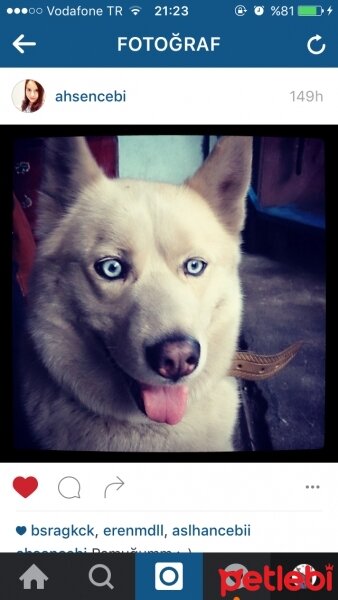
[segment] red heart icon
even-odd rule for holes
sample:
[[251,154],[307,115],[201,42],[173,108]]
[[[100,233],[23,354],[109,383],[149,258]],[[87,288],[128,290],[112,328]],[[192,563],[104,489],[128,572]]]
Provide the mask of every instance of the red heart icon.
[[13,486],[16,492],[25,498],[29,496],[36,490],[38,486],[38,482],[36,478],[32,476],[26,478],[22,477],[16,477],[13,481]]

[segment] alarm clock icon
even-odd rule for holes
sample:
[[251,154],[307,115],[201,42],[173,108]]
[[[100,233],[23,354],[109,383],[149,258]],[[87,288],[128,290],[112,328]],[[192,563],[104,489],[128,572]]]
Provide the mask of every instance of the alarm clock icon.
[[255,15],[260,16],[262,16],[264,13],[264,6],[254,6],[254,11]]

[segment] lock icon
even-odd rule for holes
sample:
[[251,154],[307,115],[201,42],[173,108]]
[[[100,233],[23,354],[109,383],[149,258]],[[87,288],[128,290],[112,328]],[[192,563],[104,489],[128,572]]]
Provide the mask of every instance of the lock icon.
[[244,16],[246,14],[247,10],[245,6],[243,5],[237,5],[235,8],[235,12],[236,16]]

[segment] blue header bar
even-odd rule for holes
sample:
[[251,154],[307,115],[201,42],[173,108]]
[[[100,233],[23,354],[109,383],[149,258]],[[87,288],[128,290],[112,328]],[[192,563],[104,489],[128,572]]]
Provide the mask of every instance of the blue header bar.
[[167,3],[154,0],[126,1],[113,5],[104,0],[83,0],[79,2],[60,0],[6,0],[0,9],[0,67],[338,67],[338,8],[326,0],[318,4],[313,2],[278,4],[272,1],[246,0],[239,2],[232,0],[210,0],[206,2],[191,0]]

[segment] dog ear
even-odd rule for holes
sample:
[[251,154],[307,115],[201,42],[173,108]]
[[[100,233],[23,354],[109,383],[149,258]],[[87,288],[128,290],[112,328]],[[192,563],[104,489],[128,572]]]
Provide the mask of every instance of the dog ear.
[[230,232],[237,234],[243,229],[245,214],[245,199],[251,177],[252,149],[252,137],[235,136],[237,137],[224,137],[220,139],[209,156],[197,171],[186,183],[206,199],[221,220]]
[[100,169],[90,151],[85,139],[81,137],[60,137],[58,138],[47,138],[45,144],[44,161],[42,179],[39,192],[38,207],[37,235],[40,239],[50,232],[73,203],[81,190],[102,174]]

